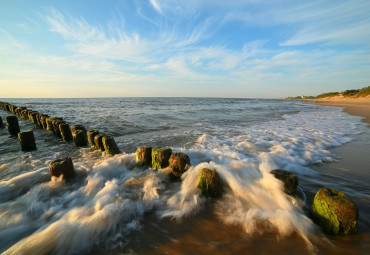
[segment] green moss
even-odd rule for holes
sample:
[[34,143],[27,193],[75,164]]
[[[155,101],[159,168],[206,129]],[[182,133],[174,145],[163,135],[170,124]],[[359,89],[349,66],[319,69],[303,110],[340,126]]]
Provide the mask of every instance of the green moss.
[[152,162],[152,147],[139,147],[136,151],[136,158],[137,166],[139,167],[150,166]]
[[171,169],[171,175],[174,177],[181,177],[184,172],[186,171],[190,164],[190,160],[189,156],[184,153],[176,153],[172,154],[169,160],[169,164]]
[[95,144],[94,137],[99,134],[99,131],[97,130],[89,130],[87,133],[88,141],[91,147],[96,148],[97,148]]
[[120,151],[113,137],[114,136],[109,135],[105,135],[102,139],[102,140],[106,154],[108,155],[112,155],[119,154],[120,152]]
[[172,153],[172,151],[170,148],[166,147],[167,148],[153,148],[152,151],[152,168],[155,170],[161,169],[167,167],[169,164],[169,159]]
[[198,187],[201,191],[204,196],[217,197],[221,195],[222,194],[222,190],[221,181],[219,176],[215,169],[210,170],[210,169],[206,168],[202,169],[199,175],[198,183]]
[[312,206],[312,214],[316,222],[322,227],[325,232],[333,234],[350,234],[356,232],[357,228],[358,214],[358,210],[351,199],[348,196],[341,192],[333,189],[327,188],[321,188],[316,194]]
[[284,183],[284,190],[287,194],[291,195],[295,195],[297,194],[298,180],[297,176],[295,174],[288,171],[279,169],[275,169],[270,172],[272,174],[278,179]]
[[37,149],[36,146],[33,130],[27,130],[27,131],[21,132],[18,133],[18,137],[22,151],[32,151]]

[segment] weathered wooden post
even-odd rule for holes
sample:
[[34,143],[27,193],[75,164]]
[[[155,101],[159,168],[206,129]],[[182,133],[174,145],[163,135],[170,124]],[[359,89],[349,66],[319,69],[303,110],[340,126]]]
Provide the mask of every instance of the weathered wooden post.
[[4,128],[4,126],[1,116],[0,117],[0,128]]
[[72,125],[71,128],[73,139],[74,142],[77,147],[80,147],[87,146],[87,132],[84,126],[80,125]]
[[172,149],[165,147],[167,148],[152,148],[152,167],[155,171],[156,170],[167,167],[169,164],[169,159],[172,153]]
[[152,147],[139,147],[136,152],[136,159],[137,165],[138,167],[151,166],[152,160]]
[[49,165],[49,172],[51,177],[53,176],[58,177],[61,175],[63,175],[63,179],[68,180],[69,180],[75,176],[76,176],[76,172],[75,172],[72,160],[70,157],[66,157],[66,158],[54,160]]
[[20,132],[18,134],[18,138],[21,146],[21,150],[26,152],[29,151],[37,150],[34,135],[34,134],[32,130],[26,130],[28,131]]
[[97,130],[91,130],[87,131],[87,133],[88,141],[90,145],[90,147],[97,148],[97,145],[96,147],[94,137],[99,134],[99,131]]
[[97,149],[102,151],[106,150],[104,148],[104,143],[103,145],[102,139],[104,136],[103,134],[99,134],[94,137],[94,142]]
[[119,154],[120,152],[120,151],[113,137],[114,136],[108,135],[104,135],[106,136],[103,136],[102,140],[106,154],[111,155]]
[[174,177],[181,177],[182,174],[186,171],[187,171],[190,165],[190,160],[189,156],[183,153],[175,153],[173,154],[172,154],[169,160],[169,165],[171,169],[171,175]]
[[212,169],[203,168],[200,173],[198,183],[198,188],[202,193],[204,196],[208,196],[215,197],[220,196],[222,193],[222,189],[221,180],[218,174],[215,169],[211,170]]
[[8,127],[9,134],[13,136],[17,136],[17,135],[20,131],[18,120],[19,119],[15,116],[6,116],[5,119],[6,123]]
[[59,129],[62,137],[64,141],[68,142],[73,141],[73,138],[71,130],[68,123],[64,122],[64,123],[59,124]]

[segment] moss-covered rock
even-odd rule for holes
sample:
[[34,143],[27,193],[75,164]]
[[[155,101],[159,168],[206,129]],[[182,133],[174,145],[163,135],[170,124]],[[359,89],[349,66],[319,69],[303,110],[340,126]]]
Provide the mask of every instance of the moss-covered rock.
[[74,144],[78,147],[82,147],[87,146],[88,142],[87,141],[87,137],[86,133],[82,130],[76,130],[72,133]]
[[91,130],[87,131],[87,133],[88,141],[90,145],[90,147],[97,148],[95,144],[95,142],[94,137],[99,134],[99,131],[97,130]]
[[329,188],[321,188],[316,194],[312,206],[312,215],[316,223],[320,225],[326,233],[335,234],[348,234],[355,233],[357,229],[358,216],[359,212],[357,207],[351,199],[347,195],[342,192]]
[[104,145],[102,141],[102,140],[104,136],[103,134],[99,134],[94,137],[94,142],[97,149],[102,151],[106,150],[104,149]]
[[155,170],[161,169],[166,167],[169,166],[169,159],[172,154],[172,149],[167,147],[165,148],[152,148],[152,168]]
[[200,173],[199,175],[198,182],[198,187],[201,191],[204,196],[213,197],[217,197],[221,195],[222,193],[222,189],[221,180],[218,174],[215,169],[210,170],[212,169],[203,168]]
[[189,168],[190,164],[190,160],[189,156],[183,153],[173,153],[169,159],[169,165],[171,169],[171,175],[175,177],[181,177],[182,174]]
[[136,158],[137,166],[140,167],[150,166],[152,162],[152,147],[138,147],[136,151]]
[[113,137],[114,136],[108,135],[104,135],[102,139],[103,144],[106,154],[111,155],[119,154],[120,152],[120,151]]
[[49,172],[51,177],[53,176],[58,177],[61,175],[63,175],[63,179],[69,180],[69,179],[73,178],[76,174],[76,172],[75,172],[72,160],[70,157],[65,157],[67,158],[59,159],[55,160],[49,164]]
[[72,133],[70,127],[68,123],[64,122],[64,123],[59,124],[59,127],[60,133],[64,141],[69,142],[71,142],[73,139]]
[[295,174],[288,171],[279,169],[275,169],[270,172],[272,174],[278,179],[284,183],[284,190],[287,194],[291,195],[295,195],[297,194],[298,180],[297,176]]
[[18,139],[20,143],[21,149],[21,150],[26,152],[29,151],[37,150],[34,135],[34,134],[32,130],[26,130],[28,131],[20,132],[18,134]]
[[18,120],[19,119],[15,116],[6,116],[5,119],[8,129],[9,134],[13,136],[17,136],[20,131]]

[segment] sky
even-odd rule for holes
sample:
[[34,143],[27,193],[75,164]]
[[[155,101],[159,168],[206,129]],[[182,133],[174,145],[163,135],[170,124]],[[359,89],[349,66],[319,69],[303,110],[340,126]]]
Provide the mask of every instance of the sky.
[[0,98],[37,97],[224,97],[251,98],[283,98],[288,96],[317,95],[321,93],[366,87],[370,85],[370,0],[313,0],[309,1],[285,0],[260,1],[256,0],[124,0],[55,1],[35,0],[31,1],[11,0],[0,0]]

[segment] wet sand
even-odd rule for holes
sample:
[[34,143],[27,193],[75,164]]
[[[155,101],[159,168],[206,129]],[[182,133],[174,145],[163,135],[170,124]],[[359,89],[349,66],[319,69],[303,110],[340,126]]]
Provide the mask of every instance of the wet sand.
[[[225,225],[220,218],[214,214],[215,201],[209,203],[197,214],[184,219],[180,222],[168,219],[159,220],[155,215],[147,215],[142,230],[130,236],[130,245],[123,250],[130,254],[269,254],[351,254],[356,255],[369,254],[370,248],[370,191],[368,187],[370,180],[369,168],[370,164],[370,158],[368,154],[370,147],[370,129],[364,127],[361,134],[353,136],[354,141],[330,150],[339,158],[336,162],[314,165],[310,167],[319,173],[319,176],[311,177],[300,177],[300,185],[307,197],[307,212],[316,192],[320,187],[331,187],[343,191],[353,199],[360,211],[358,230],[357,234],[349,236],[331,236],[325,235],[318,229],[314,237],[311,236],[315,251],[310,251],[304,241],[296,234],[286,237],[281,237],[273,230],[258,234],[249,235],[239,226]],[[370,112],[370,102],[321,102],[316,104],[345,107],[344,111],[354,115],[366,117],[365,121],[369,124]]]
[[364,117],[364,122],[369,123],[370,123],[370,98],[366,98],[368,99],[342,99],[332,100],[328,99],[320,101],[315,102],[314,104],[328,106],[333,106],[344,107],[344,112],[346,112],[352,115]]

